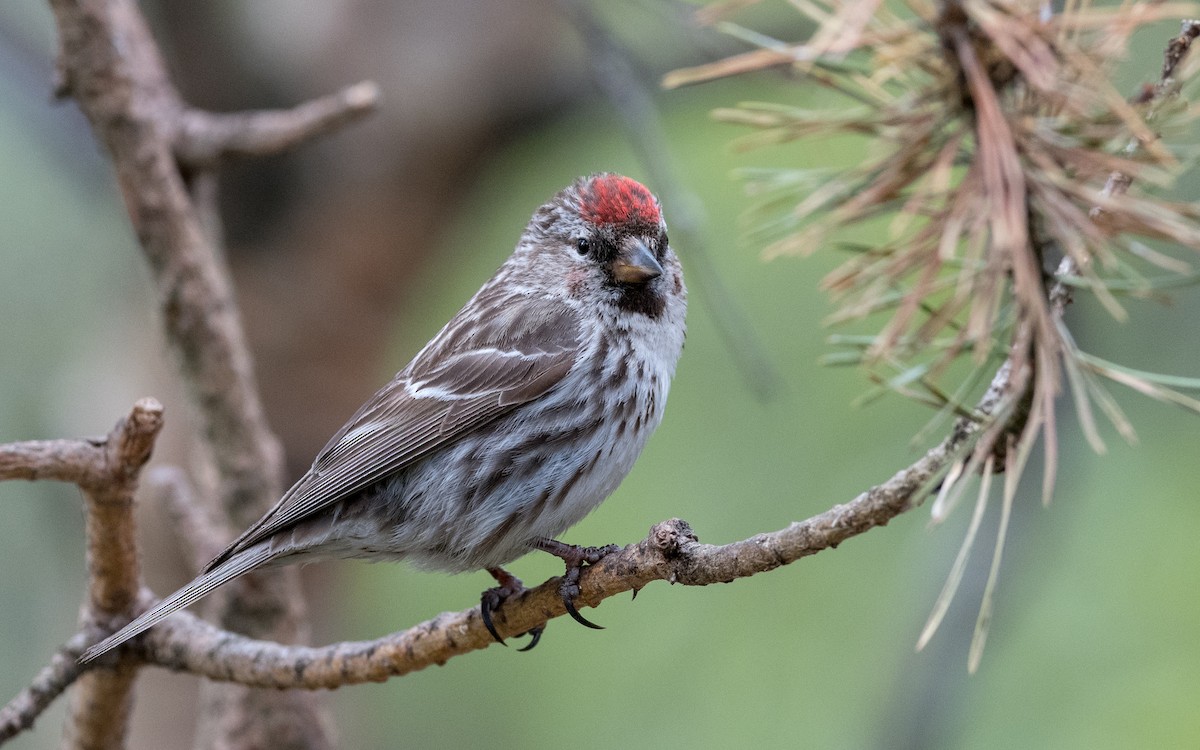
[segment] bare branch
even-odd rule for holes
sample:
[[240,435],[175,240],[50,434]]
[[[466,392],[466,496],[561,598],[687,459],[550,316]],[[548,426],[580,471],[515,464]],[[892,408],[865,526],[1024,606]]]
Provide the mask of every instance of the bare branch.
[[[84,493],[88,576],[88,593],[82,629],[23,692],[0,713],[0,740],[29,727],[37,716],[64,688],[81,675],[74,663],[84,647],[94,641],[98,630],[106,631],[126,620],[139,601],[140,581],[133,513],[133,497],[140,471],[150,457],[155,440],[163,424],[163,407],[155,399],[145,398],[135,403],[129,415],[117,423],[109,435],[101,439],[44,441],[0,446],[0,478],[51,478],[78,483]],[[119,746],[131,705],[131,689],[137,664],[126,657],[114,669],[85,674],[73,691],[65,737],[66,746]]]
[[1160,76],[1160,82],[1156,87],[1160,92],[1166,89],[1174,78],[1176,68],[1187,54],[1194,40],[1200,36],[1200,20],[1189,19],[1181,22],[1181,30],[1179,35],[1170,40],[1164,54],[1164,61]]
[[144,398],[135,403],[128,417],[118,422],[109,435],[102,438],[24,442],[0,445],[0,479],[49,479],[72,482],[80,486],[87,502],[87,524],[90,608],[101,614],[126,614],[138,591],[138,573],[131,510],[138,474],[150,457],[154,441],[163,424],[163,407],[153,398]]
[[379,101],[379,87],[369,80],[345,88],[334,94],[310,101],[289,110],[230,113],[214,113],[190,109],[183,112],[180,131],[175,151],[177,157],[185,166],[198,169],[212,168],[229,159],[272,155],[292,149],[311,139],[330,133],[371,113]]
[[223,550],[234,534],[210,515],[208,504],[201,502],[195,495],[194,488],[183,470],[174,466],[159,466],[149,470],[143,480],[150,495],[154,496],[167,511],[173,524],[175,534],[182,545],[188,549],[193,568],[199,570]]
[[119,494],[125,492],[126,486],[149,457],[155,437],[162,424],[162,406],[153,398],[144,398],[135,404],[129,416],[120,422],[108,436],[94,438],[27,441],[0,445],[0,481],[13,479],[62,481],[74,483],[90,491]]
[[124,659],[111,669],[90,671],[80,675],[69,697],[69,706],[63,732],[62,747],[67,748],[119,748],[125,745],[125,736],[133,704],[132,688],[140,665],[129,659]]
[[[1182,22],[1180,34],[1170,40],[1164,52],[1164,59],[1159,81],[1155,84],[1145,86],[1142,93],[1137,99],[1138,103],[1150,105],[1151,111],[1147,116],[1147,120],[1153,119],[1153,108],[1175,94],[1175,70],[1189,51],[1194,40],[1200,36],[1200,20],[1186,20]],[[1101,194],[1105,199],[1125,194],[1132,185],[1132,177],[1123,171],[1112,171],[1107,179]],[[1089,212],[1089,217],[1094,221],[1102,221],[1106,219],[1106,213],[1101,206],[1093,206]],[[1141,144],[1135,139],[1130,141],[1125,150],[1126,155],[1132,154]]]
[[[952,435],[911,466],[845,504],[785,528],[726,545],[700,544],[686,522],[675,518],[655,525],[646,539],[608,556],[584,571],[578,603],[594,607],[607,598],[660,580],[697,587],[762,573],[836,546],[918,505],[927,490],[980,429],[977,423],[963,420]],[[258,641],[222,630],[187,613],[178,613],[130,644],[130,649],[146,662],[223,681],[259,687],[327,689],[403,675],[495,644],[482,622],[477,606],[455,613],[445,613],[409,629],[372,641],[339,643],[317,648]],[[505,602],[493,617],[500,634],[506,637],[523,633],[565,613],[556,578]],[[1007,389],[1007,367],[1002,369],[981,408],[992,406]]]
[[28,441],[0,445],[0,480],[22,479],[27,480],[50,480],[84,484],[94,482],[94,476],[97,469],[97,447],[105,438],[97,439]]
[[219,249],[207,240],[175,161],[174,140],[184,108],[170,82],[158,50],[135,5],[129,0],[52,0],[62,45],[60,67],[68,87],[112,157],[126,207],[157,284],[167,339],[179,358],[186,383],[200,409],[204,434],[224,484],[221,494],[225,506],[242,524],[251,522],[278,493],[282,461],[277,441],[266,424],[228,275]]
[[163,407],[152,398],[138,400],[127,418],[121,421],[98,448],[107,479],[83,486],[87,506],[86,525],[89,594],[88,609],[91,617],[125,616],[137,598],[140,582],[133,512],[133,496],[139,472],[150,456],[154,441],[163,424]]
[[[58,92],[73,96],[112,158],[125,206],[157,286],[166,334],[202,424],[202,434],[218,483],[213,499],[236,527],[250,524],[277,498],[282,488],[282,457],[278,441],[267,425],[222,250],[208,233],[182,175],[177,150],[184,132],[192,135],[181,140],[203,155],[200,134],[211,136],[212,154],[261,152],[328,129],[364,111],[374,97],[370,87],[352,87],[338,97],[295,110],[289,118],[259,114],[243,121],[248,132],[238,133],[234,116],[197,120],[174,90],[157,47],[134,0],[49,0],[59,33]],[[247,735],[236,739],[241,725],[287,726],[288,736],[276,735],[277,746],[323,747],[329,744],[324,718],[311,700],[280,693],[256,697],[234,689],[220,698],[205,694],[213,726],[221,725],[213,744],[246,745]],[[225,615],[237,614],[238,627],[257,636],[289,640],[302,635],[302,597],[294,569],[259,575],[269,585],[233,587]],[[97,743],[109,735],[70,736],[77,745]],[[188,117],[212,126],[184,127]]]
[[0,743],[32,727],[37,718],[46,710],[61,693],[76,680],[84,669],[78,663],[78,658],[86,647],[96,639],[96,634],[82,632],[77,634],[54,654],[49,665],[42,669],[29,685],[0,710]]

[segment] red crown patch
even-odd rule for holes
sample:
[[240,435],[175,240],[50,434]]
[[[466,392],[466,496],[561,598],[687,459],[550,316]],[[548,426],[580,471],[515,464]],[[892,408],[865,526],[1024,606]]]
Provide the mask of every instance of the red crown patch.
[[594,225],[632,223],[657,224],[661,218],[657,203],[648,189],[636,181],[620,175],[602,175],[590,181],[582,191],[580,208],[582,217]]

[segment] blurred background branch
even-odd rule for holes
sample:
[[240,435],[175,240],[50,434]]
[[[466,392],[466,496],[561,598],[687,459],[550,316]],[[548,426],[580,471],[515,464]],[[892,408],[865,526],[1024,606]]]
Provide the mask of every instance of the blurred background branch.
[[[1180,654],[1195,653],[1190,599],[1176,592],[1199,584],[1187,534],[1195,528],[1194,423],[1114,393],[1112,402],[1139,422],[1142,447],[1135,455],[1118,443],[1103,462],[1075,451],[1085,436],[1063,419],[1057,504],[1031,524],[1024,503],[1012,503],[1003,603],[982,680],[960,681],[975,607],[950,606],[942,633],[919,658],[909,656],[922,608],[955,552],[956,534],[923,535],[913,513],[893,521],[905,533],[873,534],[848,557],[821,555],[799,575],[759,576],[737,587],[639,597],[636,607],[612,607],[604,642],[568,632],[527,661],[497,649],[406,681],[333,695],[345,746],[389,746],[402,712],[406,741],[530,747],[553,745],[562,729],[528,717],[566,714],[626,744],[786,743],[801,730],[817,745],[948,747],[995,742],[1041,745],[1187,744],[1195,677],[1177,669]],[[626,119],[584,85],[593,71],[573,20],[543,3],[463,4],[446,0],[389,5],[349,0],[299,12],[294,8],[144,3],[186,101],[211,112],[286,105],[377,74],[387,108],[348,137],[249,166],[225,164],[219,192],[210,173],[187,175],[193,201],[220,203],[220,222],[204,224],[204,232],[224,231],[270,423],[280,431],[295,473],[363,397],[414,350],[501,259],[487,249],[510,247],[518,218],[572,175],[612,167],[640,177],[637,158],[614,136]],[[821,510],[821,498],[854,496],[866,467],[905,465],[919,409],[878,394],[905,392],[939,405],[939,421],[919,434],[918,446],[973,411],[974,399],[1008,350],[1001,342],[952,389],[909,367],[871,373],[870,411],[846,411],[863,377],[810,366],[825,347],[811,322],[826,314],[812,275],[835,272],[836,253],[765,266],[731,249],[742,200],[725,182],[729,169],[789,165],[859,168],[869,153],[851,138],[834,135],[761,153],[727,152],[728,126],[702,119],[714,105],[775,97],[799,109],[825,107],[834,96],[796,81],[831,80],[829,70],[797,71],[784,44],[753,51],[775,56],[780,64],[751,78],[673,93],[661,117],[680,179],[707,209],[712,264],[770,354],[786,387],[768,410],[749,395],[710,319],[695,315],[669,419],[621,493],[571,535],[581,541],[639,538],[648,519],[679,515],[736,540]],[[145,391],[179,402],[145,321],[141,270],[123,261],[130,238],[105,170],[74,112],[44,104],[49,22],[0,10],[0,127],[14,138],[0,140],[6,229],[3,349],[13,354],[0,415],[6,436],[85,434]],[[17,560],[3,585],[4,683],[16,693],[65,635],[44,624],[69,621],[76,585],[55,612],[43,603],[48,581],[78,576],[78,520],[59,503],[6,503],[5,546]],[[722,55],[774,38],[799,38],[813,27],[782,4],[735,2],[706,9],[732,36],[683,24],[680,3],[615,2],[590,7],[637,69],[657,71],[705,62],[694,42]],[[1192,373],[1200,364],[1186,341],[1195,300],[1181,295],[1169,309],[1144,305],[1187,279],[1170,272],[1103,279],[1138,325],[1106,326],[1090,275],[1069,278],[1079,299],[1065,320],[1081,351],[1098,353],[1083,378],[1112,362],[1158,362],[1150,368]],[[479,581],[414,574],[394,567],[318,566],[305,573],[324,605],[314,610],[316,641],[368,637],[477,593]],[[140,676],[131,746],[187,747],[178,717],[194,702],[194,682],[150,669]],[[597,683],[627,679],[631,661],[647,673],[671,674],[681,722],[663,727],[660,706],[643,696],[593,693],[587,702],[544,677],[550,671]],[[144,503],[146,574],[156,591],[183,581],[192,565],[152,503]],[[217,482],[187,443],[195,415],[173,407],[159,455],[193,468],[195,495],[210,497]],[[876,218],[824,244],[855,259],[888,240],[888,221]],[[859,363],[879,333],[851,315],[841,330],[844,360]],[[1134,70],[1144,70],[1170,32],[1159,27],[1133,45]],[[883,45],[875,58],[852,54],[845,63],[887,76],[895,70]],[[742,681],[750,668],[764,691],[744,700],[709,686]],[[988,571],[966,567],[960,599],[982,598]],[[863,13],[843,32],[813,38],[844,46],[875,4],[853,4]],[[1162,242],[1131,246],[1144,257],[1184,263]],[[52,746],[59,721],[50,716],[30,746]],[[1134,513],[1111,497],[1137,497],[1156,511]],[[1101,176],[1124,164],[1108,160],[1091,165]],[[623,659],[612,659],[612,634],[620,634]],[[1114,719],[1095,737],[1096,712]],[[778,613],[768,620],[747,621],[747,611]],[[1177,137],[1187,123],[1163,123]]]
[[[200,421],[210,491],[195,496],[212,500],[236,527],[248,524],[276,499],[282,488],[282,457],[278,441],[267,425],[220,243],[189,194],[180,167],[201,171],[227,154],[277,151],[345,124],[371,108],[378,93],[368,84],[285,113],[217,117],[186,110],[137,6],[132,1],[56,0],[50,3],[58,29],[57,93],[74,98],[111,156],[129,217],[157,284],[162,323]],[[203,724],[208,742],[222,746],[328,747],[325,711],[308,696],[268,695],[225,689],[206,692]],[[108,620],[133,614],[138,581],[131,496],[124,499],[122,519],[105,517],[100,506],[87,509],[94,614]],[[123,745],[136,665],[120,659],[114,668],[88,672],[72,695],[72,711],[63,743],[74,747]],[[237,588],[222,611],[222,620],[245,632],[286,640],[303,636],[304,626],[301,594],[294,571],[263,574],[257,585]],[[116,548],[130,561],[122,580],[127,594],[118,601],[99,601],[95,590]],[[112,536],[107,556],[98,554],[90,540],[107,537]]]
[[783,381],[760,339],[719,275],[710,254],[706,225],[709,220],[699,197],[680,180],[670,142],[665,133],[654,101],[643,78],[633,66],[634,57],[623,45],[615,33],[598,18],[596,4],[587,0],[559,0],[586,44],[589,67],[598,88],[612,105],[627,139],[664,203],[671,206],[671,229],[680,245],[687,248],[689,286],[719,333],[732,361],[742,374],[750,390],[764,402],[778,395]]

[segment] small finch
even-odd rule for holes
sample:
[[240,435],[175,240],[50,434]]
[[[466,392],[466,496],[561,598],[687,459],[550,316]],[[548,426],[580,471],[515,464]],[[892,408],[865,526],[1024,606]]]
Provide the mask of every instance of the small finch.
[[[481,617],[492,636],[502,642],[490,615],[505,599],[523,590],[523,583],[500,567],[536,548],[562,558],[567,569],[559,592],[570,615],[593,628],[574,608],[581,568],[594,563],[617,547],[577,547],[554,540],[604,500],[627,475],[661,418],[685,335],[686,294],[680,263],[670,246],[657,199],[638,181],[604,172],[576,180],[536,211],[511,256],[439,333],[331,438],[306,474],[267,513],[210,562],[198,577],[86,652],[83,661],[95,659],[242,574],[266,566],[323,559],[408,560],[422,568],[452,572],[486,569],[500,585],[481,594]],[[530,649],[542,633],[531,631]]]

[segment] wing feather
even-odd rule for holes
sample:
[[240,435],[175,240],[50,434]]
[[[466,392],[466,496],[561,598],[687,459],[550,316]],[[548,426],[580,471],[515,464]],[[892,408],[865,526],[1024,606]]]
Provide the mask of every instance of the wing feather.
[[[506,328],[494,326],[471,338],[450,335],[458,316],[398,375],[359,409],[319,453],[310,470],[287,492],[273,508],[206,566],[206,572],[214,569],[234,555],[320,511],[339,500],[376,483],[552,389],[572,368],[578,356],[579,326],[577,315],[563,306],[554,317],[541,316],[534,325],[511,316],[498,319],[509,324]],[[447,340],[464,348],[460,351],[449,351],[438,343]]]

